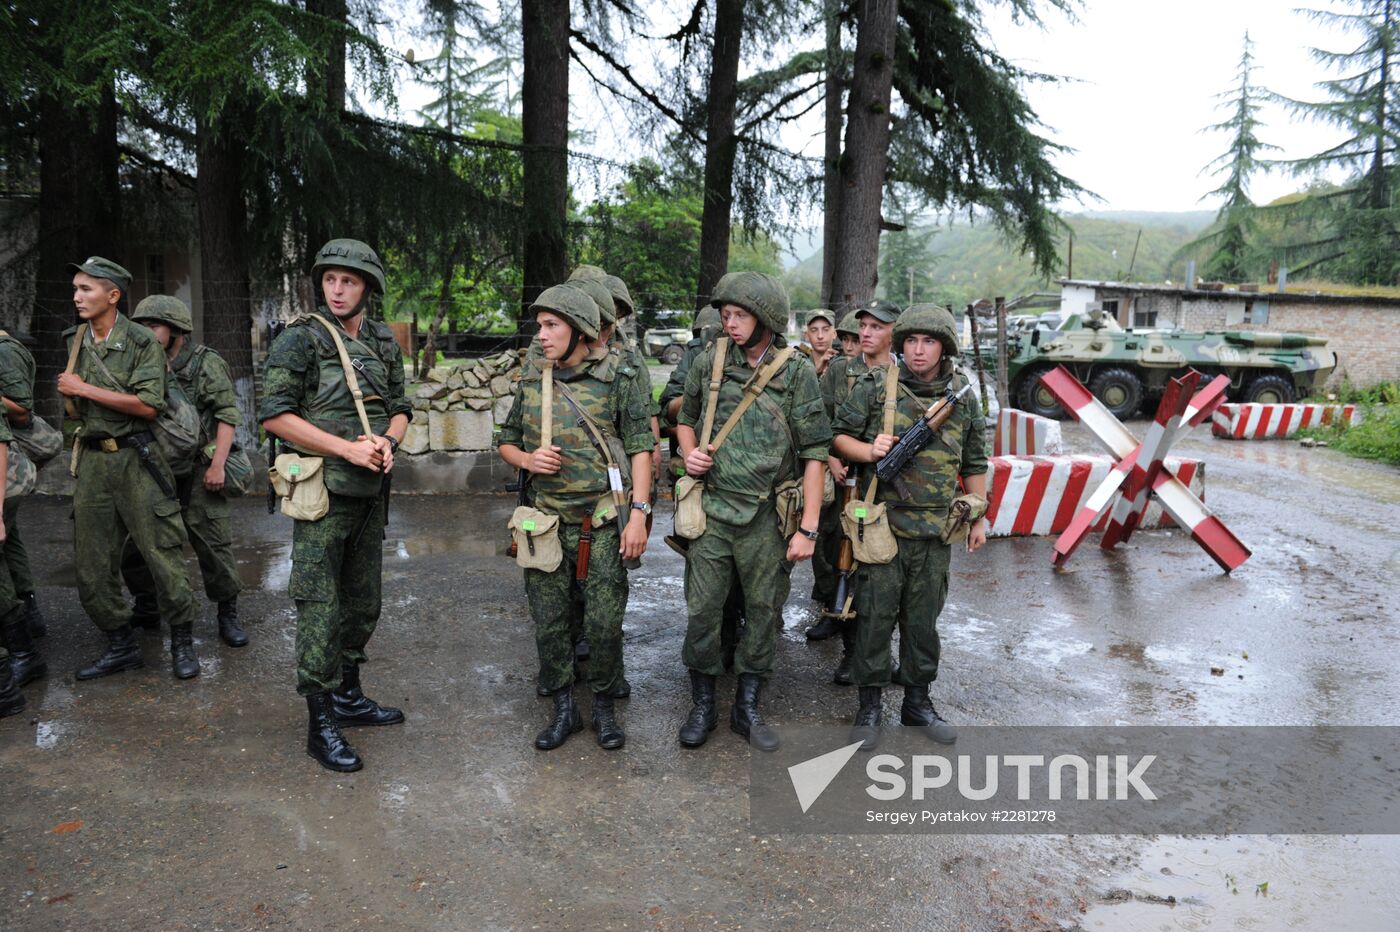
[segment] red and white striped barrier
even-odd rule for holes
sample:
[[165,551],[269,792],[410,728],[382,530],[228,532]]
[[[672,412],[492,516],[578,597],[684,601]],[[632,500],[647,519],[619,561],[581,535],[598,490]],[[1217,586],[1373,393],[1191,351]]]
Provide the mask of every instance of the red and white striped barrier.
[[[989,507],[987,517],[989,537],[1040,536],[1059,534],[1069,528],[1073,519],[1085,506],[1094,490],[1115,470],[1115,460],[1107,455],[1054,455],[1027,457],[996,456],[989,458]],[[1164,466],[1198,496],[1204,497],[1204,465],[1202,460],[1168,456]],[[1159,503],[1151,501],[1141,518],[1141,526],[1153,528],[1170,527],[1174,524]],[[1104,529],[1110,520],[1106,509],[1100,509],[1091,530]]]
[[1352,426],[1359,422],[1355,405],[1301,404],[1250,404],[1222,404],[1212,418],[1212,434],[1216,437],[1232,439],[1285,439],[1293,436],[1301,429],[1338,423]]
[[1191,396],[1201,377],[1194,369],[1181,379],[1171,379],[1145,443],[1139,443],[1130,431],[1065,367],[1060,366],[1042,376],[1041,382],[1071,415],[1085,425],[1118,461],[1055,543],[1053,563],[1063,565],[1121,492],[1127,501],[1104,535],[1102,546],[1107,550],[1130,535],[1135,524],[1129,515],[1140,506],[1143,488],[1149,490],[1165,509],[1227,573],[1247,560],[1252,552],[1169,470],[1161,467],[1170,445],[1212,414],[1222,402],[1229,378],[1218,375],[1206,388]]
[[993,456],[1040,456],[1064,452],[1060,423],[1056,420],[1009,408],[1002,408],[998,414],[993,446]]

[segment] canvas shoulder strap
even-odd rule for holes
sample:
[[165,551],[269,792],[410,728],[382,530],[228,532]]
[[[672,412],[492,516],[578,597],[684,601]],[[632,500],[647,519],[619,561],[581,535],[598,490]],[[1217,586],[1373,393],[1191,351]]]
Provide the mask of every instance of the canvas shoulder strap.
[[[88,323],[82,323],[78,327],[70,350],[65,373],[72,374],[75,370],[78,357],[85,339],[88,328]],[[65,411],[70,418],[78,418],[79,414],[76,402],[70,397],[65,396],[64,401]]]
[[716,452],[743,415],[754,402],[764,391],[771,380],[783,367],[795,352],[795,348],[790,346],[781,350],[775,358],[757,372],[744,389],[744,395],[739,404],[722,427],[712,445]]
[[727,337],[719,337],[715,343],[702,432],[699,442],[699,447],[702,451],[707,449],[712,436],[724,366],[729,341]]
[[594,444],[604,457],[607,464],[610,468],[616,468],[620,465],[616,460],[607,441],[608,431],[581,405],[565,383],[561,382],[558,387],[560,393],[566,400],[572,409],[579,414],[581,424],[590,435]]
[[[884,389],[883,417],[881,434],[893,434],[898,393],[898,363],[892,359],[886,366]],[[873,504],[878,483],[878,477],[872,469],[872,476],[864,499],[867,504]]]
[[347,386],[351,393],[365,436],[370,437],[374,436],[364,404],[364,396],[343,340],[335,328],[318,314],[310,314],[311,318],[322,326],[329,334],[336,348],[344,373]]
[[549,449],[553,443],[553,384],[554,366],[553,361],[542,358],[539,362],[542,377],[541,392],[542,399],[541,406],[541,434],[540,449]]

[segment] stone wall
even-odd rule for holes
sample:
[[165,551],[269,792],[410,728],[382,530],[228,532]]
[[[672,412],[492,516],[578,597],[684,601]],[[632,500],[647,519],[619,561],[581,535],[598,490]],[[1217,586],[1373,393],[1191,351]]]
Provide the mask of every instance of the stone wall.
[[422,382],[410,382],[405,391],[412,402],[415,412],[400,449],[401,453],[414,456],[438,452],[484,451],[493,449],[492,432],[508,415],[520,373],[519,356],[514,352],[505,352],[456,367],[440,367],[429,370]]

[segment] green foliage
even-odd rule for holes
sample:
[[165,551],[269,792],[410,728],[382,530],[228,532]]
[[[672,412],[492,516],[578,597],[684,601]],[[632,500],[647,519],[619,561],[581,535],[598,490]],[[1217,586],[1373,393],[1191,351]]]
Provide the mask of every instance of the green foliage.
[[907,215],[902,218],[906,230],[885,232],[882,237],[879,271],[879,279],[884,287],[885,295],[903,306],[915,303],[937,301],[939,295],[933,274],[940,260],[930,253],[930,242],[937,231],[935,227],[918,230],[910,228],[911,218]]
[[[1331,447],[1353,456],[1374,460],[1394,466],[1400,466],[1400,406],[1393,400],[1388,404],[1369,407],[1362,411],[1362,422],[1349,428],[1335,425],[1301,431],[1299,435],[1325,441]],[[1397,398],[1396,386],[1392,383],[1388,386],[1391,399]]]

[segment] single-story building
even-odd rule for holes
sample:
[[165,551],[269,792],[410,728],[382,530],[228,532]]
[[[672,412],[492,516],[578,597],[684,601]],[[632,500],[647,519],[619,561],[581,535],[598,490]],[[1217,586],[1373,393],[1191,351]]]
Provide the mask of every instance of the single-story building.
[[1114,317],[1122,327],[1138,330],[1246,330],[1301,333],[1327,337],[1327,347],[1340,357],[1329,386],[1346,378],[1359,387],[1400,380],[1400,297],[1288,291],[1262,291],[1245,286],[1230,289],[1209,285],[1188,288],[1183,286],[1061,279],[1061,311],[1065,316],[1098,307]]

